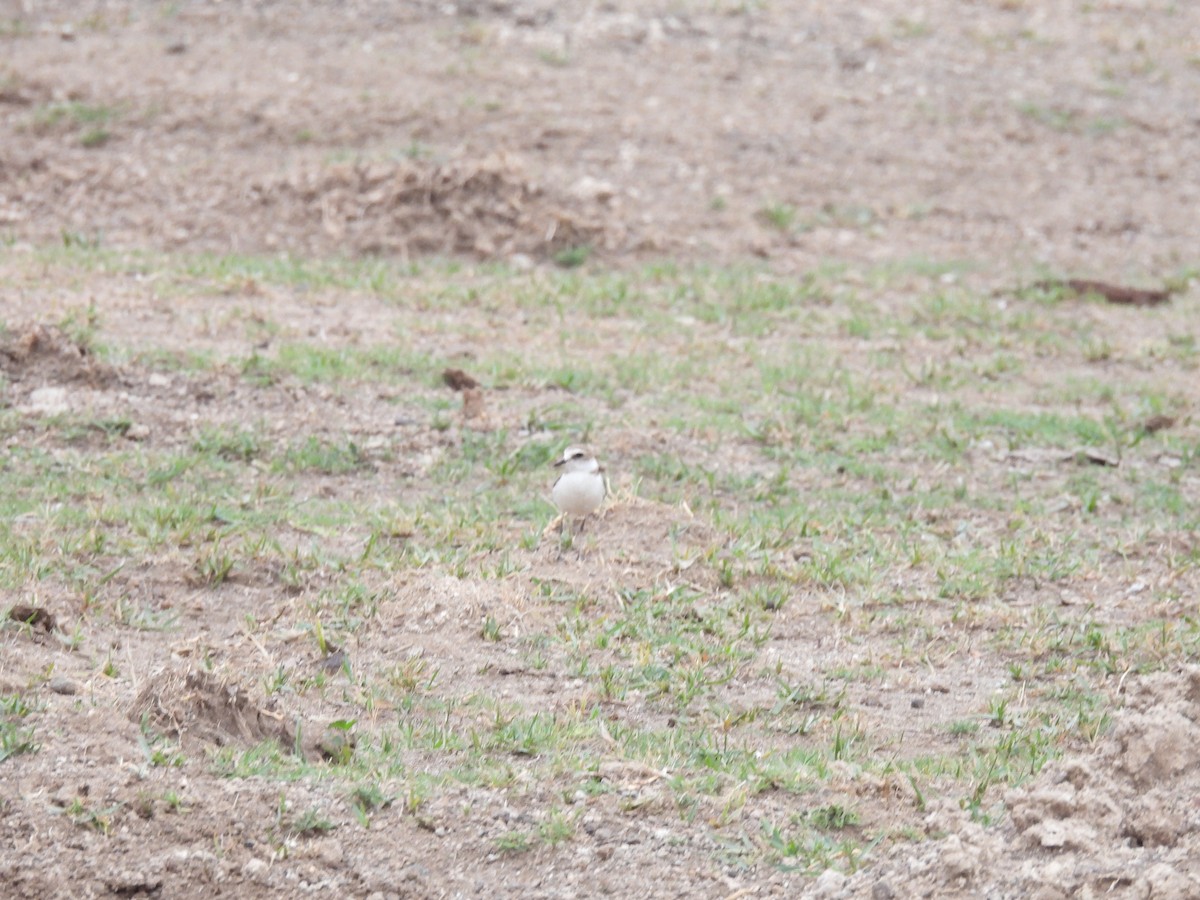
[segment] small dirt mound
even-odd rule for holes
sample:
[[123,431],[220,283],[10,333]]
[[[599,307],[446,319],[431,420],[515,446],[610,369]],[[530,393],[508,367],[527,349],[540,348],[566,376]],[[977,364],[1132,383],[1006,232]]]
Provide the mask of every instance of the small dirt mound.
[[34,324],[13,330],[0,341],[0,368],[10,381],[16,383],[24,381],[52,384],[85,383],[92,387],[103,387],[116,379],[116,372],[112,367],[96,358],[85,344],[73,339],[56,325]]
[[[665,564],[674,563],[679,549],[688,548],[693,552],[702,552],[721,540],[717,532],[705,521],[697,517],[683,504],[666,504],[634,496],[617,496],[603,513],[602,527],[605,539],[618,547],[637,547],[640,555]],[[655,553],[651,548],[659,548]]]
[[408,256],[429,255],[468,255],[480,258],[501,257],[519,253],[546,258],[573,247],[604,247],[610,242],[599,210],[589,212],[569,208],[571,203],[523,177],[520,168],[504,157],[493,156],[480,161],[431,166],[408,161],[334,166],[302,171],[256,188],[260,203],[278,210],[273,218],[315,232],[314,225],[341,251]]
[[292,729],[282,714],[254,703],[245,689],[234,683],[207,672],[169,670],[156,677],[139,693],[130,711],[130,718],[137,722],[147,721],[175,737],[218,746],[233,744],[252,745],[273,738],[288,747],[292,746],[294,737]]
[[1128,705],[1118,714],[1113,731],[1090,752],[1068,756],[1047,766],[1032,783],[1005,795],[1011,819],[1003,827],[987,830],[968,820],[964,811],[948,808],[934,811],[927,822],[928,831],[950,832],[949,836],[888,857],[855,876],[844,896],[899,896],[888,892],[903,884],[914,896],[963,895],[1003,898],[1089,896],[1191,898],[1200,896],[1200,719],[1200,667],[1183,672],[1154,675],[1130,686]]
[[694,516],[686,506],[664,504],[634,496],[622,495],[609,500],[598,515],[590,517],[582,525],[573,520],[568,526],[575,535],[572,550],[563,554],[560,543],[561,517],[551,521],[545,529],[531,571],[534,576],[549,581],[583,586],[595,584],[599,578],[609,578],[614,584],[650,583],[657,583],[663,579],[687,583],[699,591],[717,590],[718,576],[710,565],[694,565],[720,545],[722,539],[712,527]]

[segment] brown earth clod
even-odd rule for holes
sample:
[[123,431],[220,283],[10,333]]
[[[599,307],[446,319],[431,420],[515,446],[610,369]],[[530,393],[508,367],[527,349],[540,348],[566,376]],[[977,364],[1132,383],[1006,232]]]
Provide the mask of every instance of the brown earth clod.
[[1112,304],[1140,307],[1151,307],[1160,305],[1169,301],[1172,293],[1172,289],[1142,289],[1095,280],[1074,279],[1046,280],[1036,283],[1033,287],[1043,290],[1064,290],[1077,297],[1098,296]]
[[46,632],[52,632],[57,626],[56,617],[46,609],[22,604],[12,606],[9,612],[9,618],[14,621],[20,622],[35,628],[40,628]]
[[1157,414],[1146,419],[1142,424],[1142,430],[1148,434],[1152,434],[1172,428],[1176,423],[1176,417],[1162,414]]
[[225,746],[230,744],[251,745],[273,738],[289,749],[294,743],[294,734],[282,715],[256,704],[244,688],[230,680],[202,671],[167,670],[154,678],[144,687],[132,705],[129,715],[131,720],[140,722],[146,720],[182,739],[192,739],[208,745]]
[[467,389],[479,387],[479,382],[472,376],[460,369],[454,368],[448,368],[443,371],[442,377],[444,382],[454,391],[462,391]]
[[0,343],[0,370],[13,382],[32,380],[58,384],[85,383],[93,387],[106,386],[115,380],[116,372],[112,367],[98,359],[85,344],[72,338],[57,326],[38,323],[17,329],[14,336]]
[[360,253],[397,255],[405,258],[430,254],[462,255],[480,258],[529,254],[545,259],[565,248],[582,245],[606,246],[612,243],[602,216],[578,208],[582,202],[558,195],[525,177],[519,165],[505,157],[494,155],[482,159],[437,165],[406,161],[311,168],[257,185],[255,194],[262,205],[274,211],[278,219],[320,234]]

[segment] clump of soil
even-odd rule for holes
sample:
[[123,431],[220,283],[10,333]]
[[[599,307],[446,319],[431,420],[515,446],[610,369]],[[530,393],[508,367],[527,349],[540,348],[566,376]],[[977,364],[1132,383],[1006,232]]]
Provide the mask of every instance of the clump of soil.
[[149,722],[173,737],[209,745],[224,746],[232,744],[251,745],[273,738],[289,748],[294,740],[294,731],[281,713],[256,704],[245,689],[237,684],[207,672],[167,670],[150,681],[136,697],[129,714],[134,722]]
[[1128,702],[1110,734],[1091,751],[1066,757],[1047,766],[1034,781],[1005,795],[1010,821],[999,829],[985,829],[961,810],[950,806],[933,811],[926,821],[927,831],[948,835],[898,853],[850,879],[848,896],[898,896],[901,884],[909,896],[964,896],[1057,898],[1088,896],[1185,898],[1200,896],[1200,706],[1200,667],[1181,672],[1154,675],[1130,686]]
[[307,233],[323,233],[343,250],[408,257],[426,255],[508,256],[518,252],[544,259],[571,248],[608,244],[609,240],[603,219],[571,207],[567,200],[529,180],[513,161],[495,154],[484,159],[430,166],[407,161],[309,168],[260,184],[255,193],[277,222],[285,222]]
[[0,369],[11,383],[25,382],[57,385],[84,383],[92,387],[104,387],[116,379],[116,372],[112,367],[96,358],[86,344],[71,337],[56,325],[33,324],[17,328],[0,341]]
[[40,628],[48,633],[53,631],[57,626],[57,620],[55,616],[44,608],[20,604],[12,607],[7,615],[10,620],[26,624],[33,628]]

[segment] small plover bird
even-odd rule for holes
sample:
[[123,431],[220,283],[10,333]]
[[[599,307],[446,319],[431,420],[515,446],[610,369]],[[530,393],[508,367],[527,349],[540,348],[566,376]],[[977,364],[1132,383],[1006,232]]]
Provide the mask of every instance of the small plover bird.
[[564,451],[563,455],[553,466],[563,469],[551,491],[552,500],[565,517],[575,517],[583,520],[598,509],[604,500],[606,492],[603,470],[596,458],[581,448],[571,445]]

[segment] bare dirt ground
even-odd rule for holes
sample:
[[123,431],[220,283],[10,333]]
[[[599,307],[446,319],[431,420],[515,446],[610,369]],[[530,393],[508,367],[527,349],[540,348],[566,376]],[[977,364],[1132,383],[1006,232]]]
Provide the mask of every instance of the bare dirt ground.
[[[0,222],[6,404],[33,418],[86,409],[95,418],[131,416],[136,440],[158,449],[194,443],[198,423],[233,427],[252,418],[282,440],[317,427],[353,435],[370,461],[370,478],[348,473],[296,488],[370,508],[382,486],[412,483],[461,431],[406,427],[402,390],[345,395],[290,382],[261,392],[226,368],[195,376],[101,361],[53,324],[82,297],[100,312],[105,345],[233,356],[247,351],[247,309],[264,309],[283,331],[354,345],[391,328],[391,312],[352,293],[316,304],[249,281],[226,296],[163,298],[120,272],[39,271],[22,260],[49,244],[201,254],[293,254],[300,257],[458,258],[535,269],[575,252],[595,267],[762,264],[774,273],[799,274],[831,261],[863,266],[960,259],[981,293],[1052,274],[1181,287],[1200,257],[1200,4],[1156,2],[754,2],[156,3],[0,1]],[[858,804],[864,834],[910,829],[922,839],[885,845],[852,875],[733,865],[714,812],[686,822],[674,811],[663,771],[618,759],[599,764],[610,791],[581,814],[573,840],[523,853],[498,852],[497,840],[532,823],[556,793],[514,764],[523,802],[481,784],[443,792],[417,810],[398,800],[358,830],[342,796],[316,776],[289,783],[284,805],[278,780],[213,777],[204,755],[279,737],[316,761],[332,754],[295,723],[336,720],[348,703],[324,697],[311,709],[275,708],[258,686],[272,671],[321,665],[288,627],[309,596],[339,583],[337,571],[250,574],[216,592],[188,581],[196,561],[168,555],[120,570],[102,588],[181,615],[186,627],[170,634],[93,621],[86,655],[38,626],[4,631],[0,692],[16,697],[38,681],[40,751],[0,760],[0,897],[503,896],[1200,897],[1200,674],[1193,668],[1110,679],[1115,724],[1091,745],[1075,747],[1005,799],[1006,819],[990,826],[949,800],[924,806],[907,780],[836,770],[812,802]],[[605,520],[607,540],[637,546],[617,558],[563,563],[534,548],[513,553],[515,574],[489,581],[423,569],[368,585],[390,597],[355,661],[431,658],[462,690],[520,697],[526,707],[564,712],[592,702],[559,658],[542,673],[477,637],[482,619],[536,633],[560,612],[536,599],[536,586],[659,585],[667,574],[718,592],[711,568],[679,576],[676,552],[700,555],[721,541],[702,516],[626,495]],[[908,733],[912,696],[945,697],[941,723],[978,711],[1004,661],[970,655],[897,686],[894,704],[868,684],[849,691],[874,732],[934,750],[946,735]],[[846,647],[828,615],[788,606],[774,622],[780,652],[803,645],[818,670]],[[1,606],[38,600],[69,625],[91,602],[57,582],[8,592]],[[181,769],[147,768],[137,722],[176,735],[188,761]],[[1167,338],[1104,309],[1087,313],[1116,346]],[[1164,581],[1170,553],[1195,554],[1195,531],[1140,551],[1147,570]],[[607,448],[615,459],[631,458],[662,434],[627,426]],[[1195,568],[1154,614],[1195,616]],[[733,683],[730,702],[766,703],[770,685]],[[1084,578],[1043,593],[1101,595],[1106,585]],[[313,808],[342,827],[305,831],[293,817]],[[362,535],[320,534],[330,553],[350,552]],[[519,419],[535,402],[513,390],[503,414]],[[1173,370],[1162,378],[1183,395],[1196,372]],[[433,329],[413,338],[454,361]],[[240,612],[249,607],[273,628],[257,634]],[[437,753],[410,750],[405,763],[435,765]],[[186,816],[163,799],[168,784],[185,798]],[[1113,600],[1112,618],[1149,616]],[[706,462],[737,467],[738,446]],[[762,800],[762,811],[790,809],[782,795]],[[280,540],[306,546],[314,536],[299,529]],[[105,438],[94,430],[74,439],[74,450]],[[11,532],[36,543],[35,519]],[[525,326],[478,314],[494,330]]]
[[[632,255],[733,261],[755,253],[796,268],[827,257],[879,260],[932,255],[1090,273],[1148,275],[1188,262],[1194,246],[1198,176],[1194,10],[1186,4],[1134,2],[817,3],[401,3],[24,4],[5,3],[5,78],[0,98],[7,133],[0,169],[0,225],[27,239],[58,239],[61,232],[102,233],[107,244],[243,251],[542,254],[561,244],[590,242],[620,260]],[[73,102],[111,110],[111,120],[87,123],[35,112],[45,104]],[[795,234],[783,234],[758,216],[772,204],[796,208]]]

